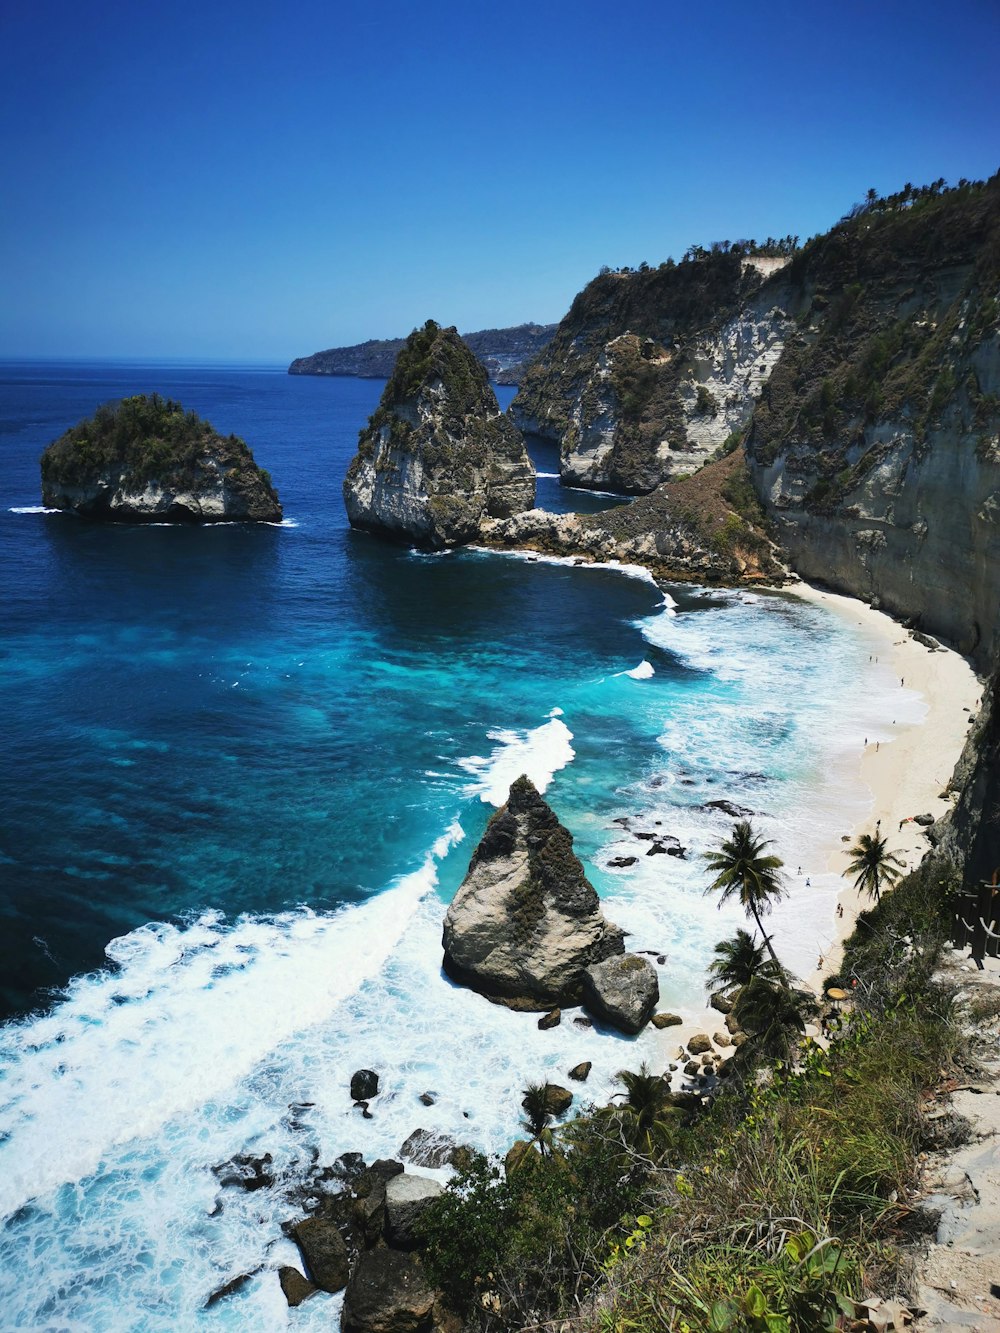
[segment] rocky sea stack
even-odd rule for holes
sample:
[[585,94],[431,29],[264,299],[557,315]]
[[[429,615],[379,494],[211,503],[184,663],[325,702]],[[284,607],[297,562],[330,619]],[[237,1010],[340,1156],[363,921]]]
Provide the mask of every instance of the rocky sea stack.
[[163,521],[217,522],[222,521],[280,521],[283,511],[268,474],[257,466],[247,445],[236,436],[220,437],[210,424],[174,401],[154,395],[138,395],[99,407],[93,416],[72,427],[46,449],[41,459],[42,497],[46,507],[73,511],[87,518],[124,522]]
[[[445,971],[455,980],[491,998],[529,1009],[580,1003],[585,998],[587,970],[624,954],[623,931],[605,919],[596,893],[572,847],[572,837],[527,777],[521,776],[511,787],[507,804],[493,816],[471,860],[469,871],[446,914],[443,935]],[[626,1031],[637,1031],[652,1010],[625,1025]],[[604,1012],[597,1016],[620,1025],[612,1015]]]
[[504,518],[532,507],[534,499],[534,471],[518,429],[502,414],[484,369],[453,328],[443,329],[432,321],[406,339],[377,409],[359,436],[359,446],[344,481],[344,497],[350,524],[436,550],[477,540],[484,517]]

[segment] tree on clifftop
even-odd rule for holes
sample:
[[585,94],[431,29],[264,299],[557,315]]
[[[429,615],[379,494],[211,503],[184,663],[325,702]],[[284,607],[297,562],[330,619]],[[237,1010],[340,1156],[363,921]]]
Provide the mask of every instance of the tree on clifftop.
[[720,891],[719,908],[735,895],[746,912],[752,914],[776,969],[782,968],[764,928],[760,917],[770,912],[774,902],[785,895],[779,871],[784,863],[776,856],[763,854],[770,841],[756,836],[748,819],[735,822],[731,838],[722,840],[717,850],[705,853],[705,858],[716,875],[706,892]]

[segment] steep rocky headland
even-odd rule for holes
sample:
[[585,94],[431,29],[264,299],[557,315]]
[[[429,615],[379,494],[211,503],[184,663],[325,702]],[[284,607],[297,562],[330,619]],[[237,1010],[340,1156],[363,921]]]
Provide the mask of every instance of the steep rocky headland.
[[534,498],[535,472],[518,431],[500,409],[483,367],[455,331],[430,322],[410,336],[402,347],[378,407],[359,437],[359,447],[344,480],[344,498],[351,525],[434,549],[477,540],[485,517],[504,518],[531,507]]
[[529,367],[510,412],[521,429],[560,445],[560,470],[566,484],[639,494],[651,491],[659,482],[693,473],[751,415],[756,393],[780,355],[792,321],[784,307],[784,287],[768,275],[786,264],[787,256],[764,257],[727,247],[693,252],[680,264],[668,261],[655,269],[602,273],[577,296],[551,343]]
[[47,507],[72,511],[86,518],[120,522],[185,521],[200,523],[239,521],[276,522],[282,519],[282,507],[268,474],[257,466],[247,445],[234,435],[223,437],[193,412],[185,412],[179,403],[154,394],[133,396],[98,408],[94,415],[71,428],[47,448],[41,458],[42,498]]
[[668,577],[710,580],[772,576],[781,561],[803,576],[863,598],[962,648],[982,671],[991,667],[997,645],[1000,487],[1000,176],[987,182],[905,189],[885,199],[873,194],[828,232],[803,245],[726,242],[651,270],[601,274],[577,297],[550,345],[531,367],[510,412],[523,429],[559,443],[563,481],[648,495],[628,508],[567,522],[529,515],[493,528],[490,541],[531,545],[646,561]]
[[[519,384],[526,366],[551,341],[557,326],[528,323],[510,328],[482,330],[462,335],[462,339],[484,366],[493,382],[509,385]],[[387,378],[391,375],[395,361],[405,342],[403,338],[370,340],[358,345],[329,349],[293,360],[287,373],[294,375],[352,376],[366,378]]]

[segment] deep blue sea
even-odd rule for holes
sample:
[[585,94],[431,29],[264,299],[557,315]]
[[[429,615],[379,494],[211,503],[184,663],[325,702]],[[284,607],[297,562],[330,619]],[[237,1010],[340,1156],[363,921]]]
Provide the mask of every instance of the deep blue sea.
[[[878,736],[885,682],[868,663],[873,644],[852,621],[780,594],[668,590],[632,572],[471,551],[426,557],[348,530],[340,483],[381,382],[287,376],[281,369],[0,364],[0,697],[3,721],[0,939],[0,1323],[4,1327],[87,1330],[283,1329],[290,1319],[273,1269],[298,1258],[279,1225],[297,1212],[289,1192],[345,1150],[390,1157],[418,1125],[499,1152],[516,1136],[521,1087],[592,1059],[586,1096],[600,1099],[618,1068],[667,1058],[664,1036],[650,1032],[635,1041],[565,1022],[552,1032],[451,985],[440,973],[440,920],[488,818],[517,774],[529,772],[567,824],[610,917],[632,932],[631,947],[662,951],[663,1007],[695,1013],[712,945],[740,919],[705,900],[701,853],[732,825],[711,799],[749,807],[788,863],[804,862],[782,930],[798,965],[831,933],[835,886],[809,858],[829,831],[863,817],[866,801],[850,782],[861,735]],[[278,487],[286,515],[283,526],[96,526],[40,509],[38,458],[46,444],[103,401],[154,389],[245,438]],[[252,1194],[221,1184],[212,1167],[244,1152],[272,1154],[277,1183]],[[615,502],[558,487],[553,456],[538,455],[539,503],[563,510]],[[363,1065],[379,1070],[384,1090],[367,1122],[350,1106],[349,1075]],[[319,1296],[294,1313],[297,1329],[327,1327],[337,1299]],[[651,856],[639,832],[675,834],[688,857]],[[245,1272],[254,1275],[238,1292],[206,1309],[211,1292]]]

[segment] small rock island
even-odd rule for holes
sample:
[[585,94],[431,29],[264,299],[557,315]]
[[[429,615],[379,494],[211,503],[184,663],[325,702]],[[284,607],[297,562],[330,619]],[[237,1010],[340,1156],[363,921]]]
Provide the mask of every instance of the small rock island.
[[227,521],[277,522],[282,518],[282,507],[267,472],[258,467],[247,444],[234,435],[220,436],[210,424],[176,402],[155,394],[134,396],[98,408],[94,415],[69,429],[46,449],[41,459],[42,499],[47,507],[75,512],[85,518],[116,522],[181,522],[204,523]]
[[597,894],[573,849],[573,838],[526,775],[512,783],[507,803],[492,817],[470,863],[469,870],[445,916],[443,932],[444,970],[452,979],[496,1001],[525,1010],[584,1004],[598,1020],[631,1034],[639,1032],[653,1012],[660,994],[655,971],[647,959],[624,952],[624,932],[604,917]]
[[434,550],[478,540],[484,518],[503,518],[533,507],[535,474],[519,431],[500,410],[486,372],[454,328],[442,328],[430,320],[405,341],[377,409],[359,436],[359,447],[344,480],[344,498],[350,525]]

